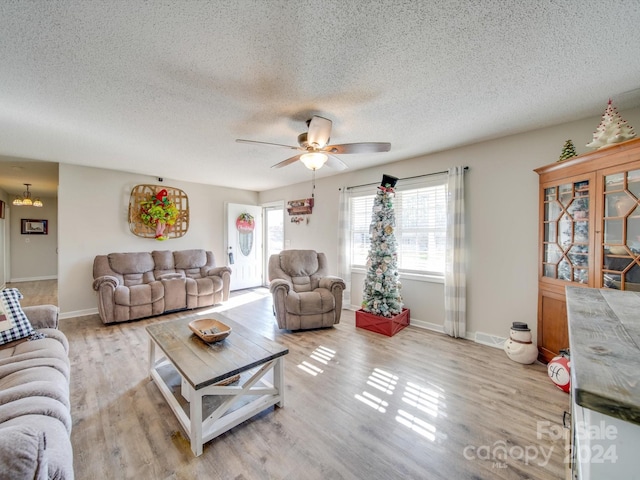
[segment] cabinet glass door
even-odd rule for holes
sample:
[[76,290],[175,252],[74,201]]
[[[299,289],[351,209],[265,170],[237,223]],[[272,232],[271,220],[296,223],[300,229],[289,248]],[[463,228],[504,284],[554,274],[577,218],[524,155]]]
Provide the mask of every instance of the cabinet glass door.
[[640,207],[637,202],[640,197],[640,170],[633,170],[604,176],[603,247],[602,283],[603,287],[625,290],[640,291]]
[[545,188],[544,209],[543,256],[543,276],[571,282],[589,283],[589,182],[585,180],[577,182],[562,184]]

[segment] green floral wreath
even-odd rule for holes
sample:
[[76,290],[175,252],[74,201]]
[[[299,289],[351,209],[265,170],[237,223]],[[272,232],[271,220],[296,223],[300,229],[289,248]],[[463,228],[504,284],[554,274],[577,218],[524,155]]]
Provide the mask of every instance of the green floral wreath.
[[[175,224],[179,215],[179,211],[173,202],[169,200],[167,191],[163,189],[155,195],[150,196],[149,199],[140,202],[140,217],[144,225],[158,229],[159,226],[171,226]],[[163,234],[164,228],[161,232],[157,230],[156,238],[161,239],[167,238]]]

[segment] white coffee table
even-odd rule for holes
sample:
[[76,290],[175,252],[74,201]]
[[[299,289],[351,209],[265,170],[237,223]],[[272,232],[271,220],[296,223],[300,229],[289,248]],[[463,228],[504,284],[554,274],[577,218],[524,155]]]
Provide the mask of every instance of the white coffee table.
[[[189,322],[200,317],[194,316],[177,320],[162,322],[146,327],[149,337],[149,366],[150,376],[156,384],[179,421],[190,440],[192,452],[197,456],[202,454],[204,444],[267,408],[273,405],[284,407],[284,356],[289,353],[287,348],[248,329],[221,314],[213,314],[206,317],[218,320],[232,328],[231,334],[220,342],[208,344],[193,334],[188,326]],[[189,402],[188,414],[159,371],[169,365],[173,367],[181,377],[182,396]],[[207,396],[221,397],[212,412],[203,412],[203,399]],[[229,385],[219,385],[239,374],[240,380]],[[156,358],[156,347],[161,353],[160,358]]]

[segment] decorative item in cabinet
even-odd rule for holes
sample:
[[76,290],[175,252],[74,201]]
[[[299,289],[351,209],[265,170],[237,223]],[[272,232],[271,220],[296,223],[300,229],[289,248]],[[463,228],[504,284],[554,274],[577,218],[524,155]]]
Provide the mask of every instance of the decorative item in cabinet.
[[604,190],[603,195],[603,258],[601,283],[604,287],[623,290],[640,291],[640,208],[638,208],[638,198],[640,198],[640,169],[603,175]]
[[589,278],[589,182],[583,180],[573,183],[566,183],[549,186],[544,189],[543,246],[544,253],[542,275],[549,278],[582,283],[587,283]]

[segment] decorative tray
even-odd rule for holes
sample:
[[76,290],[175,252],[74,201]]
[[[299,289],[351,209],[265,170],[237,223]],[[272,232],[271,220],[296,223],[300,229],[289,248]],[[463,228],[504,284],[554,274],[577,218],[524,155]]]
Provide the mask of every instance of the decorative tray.
[[192,332],[204,341],[208,343],[212,343],[220,341],[227,337],[231,332],[232,329],[228,326],[217,320],[213,319],[198,319],[190,322],[188,325]]

